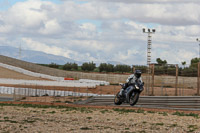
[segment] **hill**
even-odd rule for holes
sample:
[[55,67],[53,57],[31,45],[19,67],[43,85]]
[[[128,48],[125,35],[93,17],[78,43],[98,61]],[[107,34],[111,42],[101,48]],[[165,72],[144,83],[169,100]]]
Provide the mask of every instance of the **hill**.
[[[42,64],[46,64],[55,63],[61,65],[63,65],[69,62],[72,63],[77,63],[78,65],[82,65],[83,62],[61,56],[50,54],[45,53],[40,51],[26,50],[13,47],[7,46],[0,46],[0,55],[9,56],[7,57],[16,58],[25,61],[33,63]],[[108,61],[104,63],[107,63],[115,65],[118,64],[122,64],[121,62],[113,61]],[[97,62],[94,62],[98,67],[101,62],[95,61]]]
[[20,54],[20,49],[18,48],[7,46],[0,46],[0,54],[6,56],[19,59],[24,61],[40,64],[49,64],[53,62],[54,63],[62,65],[66,64],[68,62],[73,62],[71,63],[75,62],[80,65],[81,64],[83,63],[72,59],[61,56],[53,55],[54,54],[49,54],[42,52],[39,51],[25,50],[22,49],[21,52],[21,57]]

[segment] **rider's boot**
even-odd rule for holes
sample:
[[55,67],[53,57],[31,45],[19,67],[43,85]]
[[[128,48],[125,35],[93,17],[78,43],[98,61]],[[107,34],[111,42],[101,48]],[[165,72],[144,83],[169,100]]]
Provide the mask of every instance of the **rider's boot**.
[[119,96],[122,96],[123,95],[124,89],[122,88],[119,93]]

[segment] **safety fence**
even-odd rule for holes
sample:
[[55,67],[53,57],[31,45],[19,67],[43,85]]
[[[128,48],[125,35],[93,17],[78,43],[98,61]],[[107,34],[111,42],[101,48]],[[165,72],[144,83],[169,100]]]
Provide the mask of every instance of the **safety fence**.
[[191,68],[188,66],[180,67],[176,64],[175,64],[160,66],[153,64],[152,63],[149,67],[149,72],[144,75],[146,76],[143,76],[143,79],[145,83],[145,88],[144,95],[150,95],[155,96],[153,95],[164,96],[191,96],[200,95],[199,91],[200,89],[200,67],[192,68]]

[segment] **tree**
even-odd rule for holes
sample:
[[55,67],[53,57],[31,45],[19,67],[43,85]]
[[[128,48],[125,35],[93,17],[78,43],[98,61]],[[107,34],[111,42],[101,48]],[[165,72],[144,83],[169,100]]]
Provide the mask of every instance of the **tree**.
[[49,67],[54,68],[59,68],[59,65],[55,63],[51,63],[50,65],[49,63]]
[[159,66],[160,65],[166,65],[167,63],[167,61],[165,60],[163,60],[159,58],[156,59],[156,60]]
[[107,64],[107,66],[106,71],[109,72],[114,72],[114,65],[111,64]]
[[64,70],[78,70],[78,65],[75,63],[66,63],[63,67]]
[[96,64],[92,62],[86,63],[88,62],[86,62],[82,64],[81,69],[84,71],[92,71],[96,68]]
[[131,72],[131,70],[132,70],[130,66],[126,65],[116,65],[114,69],[116,73],[117,72],[123,72],[121,73],[126,72]]
[[72,69],[77,70],[78,70],[78,64],[74,63],[72,65]]
[[101,72],[106,71],[107,65],[106,63],[101,63],[99,66],[99,72]]
[[114,65],[111,64],[101,63],[99,67],[99,72],[105,71],[106,72],[114,72]]
[[187,61],[184,61],[183,60],[182,64],[185,68],[186,62]]
[[196,58],[191,59],[191,62],[190,67],[193,67],[198,68],[198,63],[200,60],[200,59],[196,57]]

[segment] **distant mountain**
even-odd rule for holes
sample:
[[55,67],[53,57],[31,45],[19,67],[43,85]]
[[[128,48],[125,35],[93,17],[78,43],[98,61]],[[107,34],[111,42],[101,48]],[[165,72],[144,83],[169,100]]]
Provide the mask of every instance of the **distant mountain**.
[[41,64],[47,64],[54,63],[62,65],[68,63],[66,62],[70,62],[74,63],[74,62],[80,65],[81,63],[82,65],[82,62],[76,61],[72,59],[61,56],[53,55],[54,54],[49,54],[42,52],[39,51],[25,50],[22,49],[21,52],[21,58],[20,56],[20,52],[19,48],[12,47],[8,46],[0,46],[0,54],[6,56],[18,59],[29,62]]
[[[20,55],[20,51],[19,48],[12,47],[8,46],[0,46],[0,55],[2,55],[18,59],[29,62],[40,64],[46,64],[55,63],[61,65],[63,65],[67,63],[68,62],[74,63],[74,62],[78,64],[78,65],[82,65],[83,62],[74,60],[72,59],[61,56],[59,56],[38,51],[26,50],[22,49]],[[122,63],[115,61],[108,61],[104,63],[114,64],[112,65],[122,64]],[[93,62],[96,63],[96,66],[100,66],[98,65],[102,62]],[[21,58],[20,56],[21,54]]]

